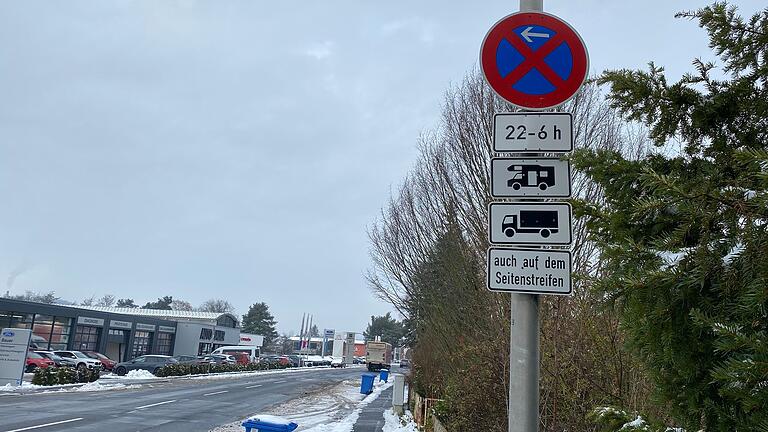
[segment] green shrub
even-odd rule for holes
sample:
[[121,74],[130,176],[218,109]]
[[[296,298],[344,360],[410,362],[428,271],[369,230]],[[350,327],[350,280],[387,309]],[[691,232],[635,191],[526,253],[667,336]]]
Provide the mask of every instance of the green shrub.
[[284,369],[289,366],[261,363],[250,363],[246,365],[234,364],[236,365],[216,364],[170,364],[162,367],[154,374],[159,377],[177,376],[192,375],[197,375],[211,373],[221,373],[240,372],[255,371],[275,369]]
[[32,379],[32,384],[45,386],[54,385],[56,381],[55,372],[54,374],[55,369],[50,367],[46,368],[38,368],[34,371],[34,375]]
[[35,370],[32,380],[32,384],[46,386],[93,382],[99,379],[100,375],[99,371],[93,370],[80,370],[69,367],[49,367],[47,368],[39,368]]

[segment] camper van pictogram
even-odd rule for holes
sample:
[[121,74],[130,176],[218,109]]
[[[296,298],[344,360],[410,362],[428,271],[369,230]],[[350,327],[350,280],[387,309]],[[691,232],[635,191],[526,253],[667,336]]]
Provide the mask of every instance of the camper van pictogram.
[[511,165],[506,169],[514,174],[507,182],[507,186],[517,191],[524,187],[537,188],[544,191],[549,187],[555,186],[555,170],[554,166],[529,165]]
[[542,238],[548,238],[551,234],[559,232],[558,217],[558,211],[530,210],[520,210],[518,214],[506,215],[503,219],[501,228],[504,234],[508,237],[512,237],[517,233],[539,234]]

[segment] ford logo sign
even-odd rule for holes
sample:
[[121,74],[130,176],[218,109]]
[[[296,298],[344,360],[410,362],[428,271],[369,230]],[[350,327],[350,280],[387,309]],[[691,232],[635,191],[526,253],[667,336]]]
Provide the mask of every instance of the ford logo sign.
[[16,334],[12,331],[8,330],[2,333],[2,336],[7,337],[14,337],[15,335]]

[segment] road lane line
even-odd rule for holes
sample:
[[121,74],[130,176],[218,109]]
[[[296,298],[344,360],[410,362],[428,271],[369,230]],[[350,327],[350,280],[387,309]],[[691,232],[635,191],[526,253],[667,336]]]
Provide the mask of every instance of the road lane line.
[[221,391],[209,393],[202,395],[205,396],[209,396],[221,394],[226,393],[229,391],[227,390],[223,390],[225,391]]
[[166,401],[152,404],[140,406],[135,408],[136,409],[142,409],[157,406],[172,403],[177,401],[175,400],[168,400],[170,401]]
[[288,381],[286,380],[280,380],[278,381],[274,381],[273,384],[275,384],[284,383]]
[[73,419],[65,420],[61,421],[44,424],[33,426],[26,427],[7,431],[5,432],[19,432],[24,431],[41,428],[45,427],[73,422],[82,420],[84,418],[75,418]]
[[255,388],[260,387],[263,385],[261,384],[257,384],[255,385],[244,387],[247,389]]

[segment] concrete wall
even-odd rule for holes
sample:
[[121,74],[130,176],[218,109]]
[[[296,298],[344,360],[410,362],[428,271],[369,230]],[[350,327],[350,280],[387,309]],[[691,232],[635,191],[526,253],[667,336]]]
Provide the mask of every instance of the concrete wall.
[[[219,346],[230,345],[239,345],[240,339],[240,328],[221,327],[213,325],[194,322],[178,322],[176,329],[176,340],[174,348],[174,355],[198,355],[199,343],[208,343]],[[214,340],[213,336],[208,339],[201,339],[201,331],[203,328],[210,329],[212,336],[217,331],[223,331],[225,336],[223,341]]]

